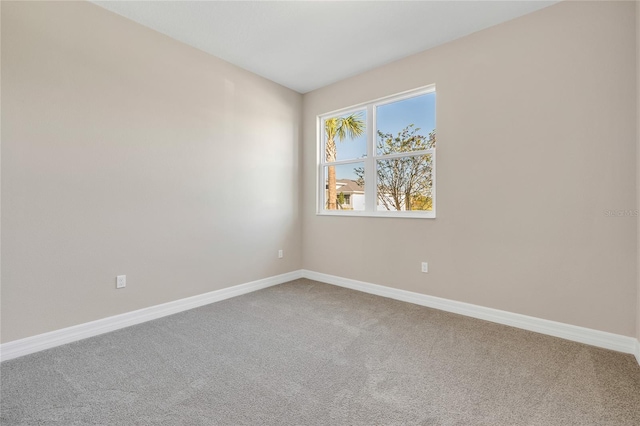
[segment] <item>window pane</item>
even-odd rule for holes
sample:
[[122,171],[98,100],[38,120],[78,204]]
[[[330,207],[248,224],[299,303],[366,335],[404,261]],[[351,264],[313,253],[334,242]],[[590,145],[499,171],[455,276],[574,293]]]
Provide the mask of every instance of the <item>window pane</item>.
[[[364,162],[353,163],[333,166],[328,166],[324,168],[325,186],[324,208],[328,210],[365,210],[364,185]],[[333,192],[329,189],[333,187]],[[333,203],[328,202],[333,199]]]
[[325,148],[325,162],[331,162],[345,160],[364,158],[367,154],[366,139],[366,111],[359,111],[357,112],[328,118],[323,121],[323,125]]
[[383,211],[433,211],[433,160],[431,154],[425,154],[377,161],[377,209]]
[[376,127],[377,131],[376,138],[377,155],[382,155],[400,152],[408,152],[427,149],[435,147],[436,138],[435,123],[435,92],[422,95],[376,107]]

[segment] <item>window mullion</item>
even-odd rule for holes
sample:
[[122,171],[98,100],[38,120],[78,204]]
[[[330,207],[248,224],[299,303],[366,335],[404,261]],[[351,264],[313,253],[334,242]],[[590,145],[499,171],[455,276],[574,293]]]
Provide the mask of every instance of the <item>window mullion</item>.
[[376,188],[375,153],[375,109],[373,105],[367,105],[367,121],[366,125],[367,133],[367,155],[365,163],[365,210],[371,212],[376,211]]
[[383,155],[376,158],[380,160],[387,159],[401,158],[426,155],[432,154],[436,153],[434,148],[429,148],[431,149],[416,151],[406,151]]
[[366,162],[366,158],[357,158],[359,159],[339,160],[341,161],[331,162],[327,162],[321,165],[325,166],[333,166],[331,165],[338,166],[348,164],[353,164]]

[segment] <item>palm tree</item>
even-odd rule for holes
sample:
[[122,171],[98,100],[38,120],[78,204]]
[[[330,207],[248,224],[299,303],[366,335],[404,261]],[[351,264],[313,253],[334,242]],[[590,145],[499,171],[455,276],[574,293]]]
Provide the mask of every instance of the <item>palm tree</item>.
[[[337,152],[336,149],[335,138],[342,142],[347,136],[351,139],[355,138],[363,134],[365,130],[365,124],[361,112],[342,117],[335,117],[325,120],[326,144],[326,162],[332,162],[336,161]],[[336,180],[335,166],[328,166],[328,188],[327,209],[332,210],[337,209]]]

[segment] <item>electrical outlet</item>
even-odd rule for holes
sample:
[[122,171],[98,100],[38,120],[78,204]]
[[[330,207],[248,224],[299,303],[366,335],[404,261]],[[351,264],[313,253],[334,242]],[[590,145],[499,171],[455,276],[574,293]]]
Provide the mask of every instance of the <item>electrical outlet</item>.
[[116,288],[125,288],[126,286],[126,275],[118,275],[116,279]]
[[426,262],[422,262],[421,267],[421,271],[424,273],[428,273],[428,263]]
[[279,250],[278,251],[278,258],[283,258],[283,250],[281,249]]

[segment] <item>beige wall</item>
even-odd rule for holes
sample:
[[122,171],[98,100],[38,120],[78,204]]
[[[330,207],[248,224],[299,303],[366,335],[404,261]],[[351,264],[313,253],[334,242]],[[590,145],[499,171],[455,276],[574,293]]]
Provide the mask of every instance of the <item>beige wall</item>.
[[[637,278],[637,220],[606,216],[604,210],[632,209],[640,198],[640,180],[634,185],[640,159],[636,101],[636,52],[640,55],[639,7],[633,15],[633,2],[576,2],[560,4],[305,95],[303,106],[300,95],[87,3],[2,3],[2,237],[1,342],[5,342],[305,267],[313,270],[626,335],[640,335],[640,282]],[[438,219],[429,220],[319,217],[315,215],[315,116],[320,113],[431,83],[438,84]],[[114,289],[116,274],[128,274],[128,288]],[[430,274],[419,273],[422,260],[430,261]],[[304,111],[302,146],[299,142],[300,109]],[[285,259],[275,259],[278,248],[285,249]]]
[[[637,156],[636,170],[637,182],[637,208],[640,212],[640,1],[635,1],[636,9],[636,71],[637,83],[636,87],[637,93],[636,114],[637,136],[636,154]],[[638,218],[638,235],[637,258],[638,275],[637,286],[637,320],[636,331],[638,340],[640,340],[640,215]]]
[[[606,217],[604,210],[633,210],[636,205],[636,128],[635,21],[633,2],[570,2],[562,3],[304,95],[303,140],[303,264],[306,269],[630,336],[636,334],[636,219],[632,217]],[[315,118],[318,114],[432,83],[437,84],[438,175],[438,218],[431,220],[315,216]],[[420,261],[429,261],[429,274],[420,273]]]
[[[2,3],[2,340],[9,341],[298,269],[301,265],[299,197],[299,150],[301,95],[86,2]],[[127,274],[127,289],[115,290],[115,275]],[[276,259],[279,248],[285,249],[285,259]]]

